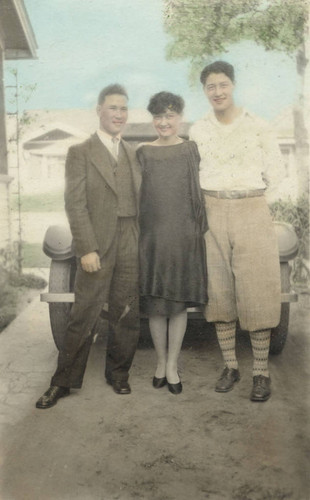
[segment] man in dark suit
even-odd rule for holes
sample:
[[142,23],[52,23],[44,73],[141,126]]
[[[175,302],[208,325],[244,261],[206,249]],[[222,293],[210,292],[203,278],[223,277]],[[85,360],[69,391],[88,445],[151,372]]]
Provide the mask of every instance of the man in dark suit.
[[139,335],[138,264],[138,229],[137,225],[138,199],[141,177],[134,150],[121,138],[120,133],[127,120],[128,110],[127,106],[128,96],[123,86],[116,84],[104,88],[99,95],[97,109],[100,125],[96,133],[83,143],[70,148],[66,160],[65,206],[73,238],[73,243],[77,260],[77,270],[74,289],[76,302],[72,306],[63,348],[60,350],[56,372],[52,378],[50,387],[36,403],[37,408],[44,409],[55,405],[59,398],[70,395],[70,388],[81,388],[90,348],[93,340],[94,326],[104,306],[108,307],[109,321],[112,328],[108,339],[105,372],[106,379],[117,394],[129,394],[131,390],[128,381],[129,371],[135,352]]

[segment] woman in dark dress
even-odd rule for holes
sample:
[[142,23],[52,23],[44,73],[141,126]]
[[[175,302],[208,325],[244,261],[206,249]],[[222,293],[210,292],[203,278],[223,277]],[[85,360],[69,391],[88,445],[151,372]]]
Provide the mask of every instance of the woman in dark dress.
[[169,391],[176,395],[182,391],[182,385],[179,377],[177,364],[187,324],[187,307],[203,306],[207,301],[206,270],[204,240],[204,233],[206,229],[205,212],[198,177],[199,155],[195,142],[185,141],[178,136],[184,105],[182,97],[166,92],[160,92],[151,98],[148,108],[153,117],[153,121],[158,137],[154,142],[140,145],[137,151],[137,156],[142,169],[142,181],[140,211],[140,266],[141,310],[148,315],[151,335],[157,355],[157,366],[153,380],[153,387],[160,388],[167,384]]

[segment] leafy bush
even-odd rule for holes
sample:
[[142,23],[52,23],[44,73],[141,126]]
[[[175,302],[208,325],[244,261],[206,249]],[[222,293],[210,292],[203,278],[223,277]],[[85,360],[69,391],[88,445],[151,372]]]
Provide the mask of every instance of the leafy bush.
[[0,308],[0,332],[5,328],[14,320],[16,316],[15,309],[13,306],[8,306]]
[[35,289],[41,289],[45,287],[47,283],[44,279],[33,274],[20,274],[17,272],[16,259],[16,255],[13,250],[7,249],[0,250],[0,332],[15,319],[21,297],[26,293],[28,288]]
[[17,287],[22,286],[29,288],[36,289],[44,289],[47,284],[46,280],[31,273],[29,274],[25,274],[19,275],[15,273],[14,274],[10,274],[10,284]]
[[0,265],[0,331],[4,328],[15,318],[16,314],[15,312],[17,304],[17,300],[18,294],[17,289],[15,289],[9,284],[8,273]]
[[292,280],[296,283],[310,285],[310,275],[307,263],[309,260],[309,204],[307,196],[304,196],[299,198],[295,204],[290,200],[279,200],[270,205],[271,214],[274,220],[288,223],[292,225],[295,231],[299,241],[299,248],[298,253],[293,263]]

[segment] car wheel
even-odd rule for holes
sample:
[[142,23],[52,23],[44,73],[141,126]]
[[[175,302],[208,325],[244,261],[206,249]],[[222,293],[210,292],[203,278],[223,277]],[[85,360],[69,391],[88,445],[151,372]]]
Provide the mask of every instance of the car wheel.
[[[49,281],[49,293],[68,293],[73,292],[74,282],[76,271],[76,267],[75,258],[62,261],[57,261],[53,260],[51,261]],[[63,344],[63,339],[66,331],[70,309],[72,304],[67,302],[56,302],[49,304],[49,311],[51,328],[56,347],[60,350]]]
[[[279,325],[271,330],[270,354],[276,355],[281,353],[284,347],[287,337],[288,332],[289,320],[290,303],[286,302],[281,304],[281,312],[280,321]],[[290,277],[291,269],[288,262],[281,262],[281,289],[283,293],[288,293],[290,290]]]

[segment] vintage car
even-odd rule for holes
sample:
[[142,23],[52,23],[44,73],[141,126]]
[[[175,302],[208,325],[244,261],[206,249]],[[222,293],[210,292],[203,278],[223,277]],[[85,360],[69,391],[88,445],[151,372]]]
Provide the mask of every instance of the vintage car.
[[[76,260],[72,250],[72,236],[69,227],[53,225],[48,228],[44,237],[43,248],[44,253],[51,258],[48,293],[41,293],[41,300],[49,304],[50,323],[53,336],[57,349],[61,348],[67,324],[69,311],[74,299],[74,283],[76,271]],[[288,332],[290,302],[296,302],[298,298],[297,294],[291,290],[290,276],[291,268],[289,263],[298,253],[298,240],[294,230],[289,224],[282,222],[274,222],[274,224],[278,239],[282,294],[281,299],[281,316],[279,325],[272,329],[270,354],[280,354],[285,344]],[[189,318],[202,318],[202,313],[196,308],[190,308],[189,313]],[[103,308],[102,317],[107,319],[107,311]]]

